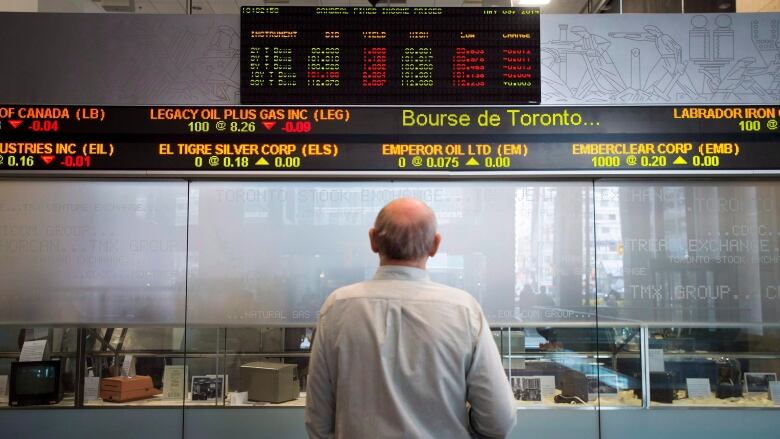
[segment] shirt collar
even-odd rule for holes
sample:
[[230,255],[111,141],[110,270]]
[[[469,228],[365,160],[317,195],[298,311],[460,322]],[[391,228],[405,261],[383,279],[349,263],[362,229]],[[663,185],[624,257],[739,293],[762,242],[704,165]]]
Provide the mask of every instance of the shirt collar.
[[419,268],[395,265],[386,265],[378,267],[378,268],[373,278],[375,280],[402,280],[425,281],[429,281],[430,277],[427,271]]

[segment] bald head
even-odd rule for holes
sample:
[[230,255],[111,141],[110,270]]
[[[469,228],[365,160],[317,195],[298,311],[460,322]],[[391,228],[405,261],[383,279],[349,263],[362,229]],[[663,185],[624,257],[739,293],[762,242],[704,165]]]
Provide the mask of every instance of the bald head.
[[425,260],[436,253],[440,238],[436,231],[436,220],[434,212],[422,201],[412,198],[399,198],[389,203],[381,209],[375,221],[374,227],[369,232],[372,250],[378,253],[383,260],[416,262]]

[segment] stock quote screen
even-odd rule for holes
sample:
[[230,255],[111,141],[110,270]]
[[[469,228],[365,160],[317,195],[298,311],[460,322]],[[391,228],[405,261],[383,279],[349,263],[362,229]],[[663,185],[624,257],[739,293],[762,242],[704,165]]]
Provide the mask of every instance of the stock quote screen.
[[534,104],[540,102],[540,17],[538,8],[292,7],[246,6],[241,8],[241,103],[246,104],[449,104]]
[[89,171],[171,171],[181,174],[208,172],[252,173],[260,171],[281,174],[285,171],[333,173],[369,173],[379,171],[399,175],[427,173],[464,174],[476,172],[534,172],[563,173],[571,171],[600,175],[653,171],[684,173],[692,171],[723,172],[762,170],[780,170],[780,150],[777,146],[778,106],[690,107],[384,107],[319,106],[315,107],[163,107],[37,106],[0,105],[0,174],[50,173],[59,175]]

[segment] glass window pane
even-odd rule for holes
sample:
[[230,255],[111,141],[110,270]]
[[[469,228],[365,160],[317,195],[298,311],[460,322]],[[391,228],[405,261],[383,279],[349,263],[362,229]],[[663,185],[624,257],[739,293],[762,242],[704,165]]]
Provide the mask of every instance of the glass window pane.
[[0,321],[9,324],[108,324],[120,326],[124,324],[175,324],[184,320],[184,276],[185,270],[187,195],[185,182],[140,182],[69,180],[7,180],[0,183],[0,272],[4,280],[0,286],[3,305],[0,309]]
[[606,204],[597,204],[597,211],[615,215],[615,219],[597,219],[596,252],[600,319],[641,322],[659,326],[689,325],[694,323],[709,327],[780,322],[780,302],[776,293],[780,279],[779,260],[778,202],[780,187],[776,182],[681,182],[621,182],[602,180],[596,185],[596,198]]
[[[466,290],[479,300],[492,324],[523,322],[592,322],[593,262],[589,243],[592,233],[590,184],[574,183],[532,184],[481,182],[435,183],[243,182],[196,182],[191,185],[190,209],[188,321],[195,325],[242,326],[246,325],[313,324],[324,298],[336,288],[372,277],[378,260],[370,251],[366,234],[381,206],[400,195],[416,196],[428,202],[437,213],[442,242],[439,254],[428,263],[433,280]],[[488,239],[488,231],[507,235],[507,239]]]

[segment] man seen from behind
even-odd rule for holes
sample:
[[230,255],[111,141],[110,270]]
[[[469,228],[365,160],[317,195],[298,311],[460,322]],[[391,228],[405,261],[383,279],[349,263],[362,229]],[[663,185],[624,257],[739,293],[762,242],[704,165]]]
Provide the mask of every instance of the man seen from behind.
[[436,254],[441,240],[433,211],[421,201],[409,198],[400,198],[386,205],[379,213],[369,235],[372,250],[379,255],[380,265],[372,280],[347,286],[334,291],[323,304],[311,353],[307,389],[306,426],[310,438],[410,438],[505,438],[516,423],[514,399],[486,319],[477,301],[464,291],[433,282],[426,271],[426,260]]

